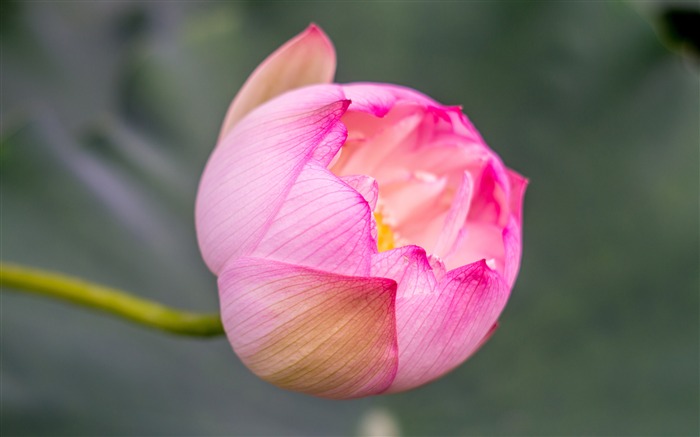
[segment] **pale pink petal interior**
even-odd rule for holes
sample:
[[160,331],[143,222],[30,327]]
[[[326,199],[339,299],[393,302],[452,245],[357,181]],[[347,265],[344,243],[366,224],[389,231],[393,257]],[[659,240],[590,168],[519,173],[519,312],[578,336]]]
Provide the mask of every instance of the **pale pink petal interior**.
[[464,172],[462,181],[453,199],[444,221],[444,226],[432,251],[435,254],[444,258],[449,254],[463,228],[468,214],[473,193],[473,183],[472,178],[469,172]]
[[488,261],[492,267],[504,274],[505,248],[503,240],[503,229],[495,224],[484,222],[468,222],[458,236],[454,247],[444,260],[447,266],[459,266],[471,263],[482,259]]

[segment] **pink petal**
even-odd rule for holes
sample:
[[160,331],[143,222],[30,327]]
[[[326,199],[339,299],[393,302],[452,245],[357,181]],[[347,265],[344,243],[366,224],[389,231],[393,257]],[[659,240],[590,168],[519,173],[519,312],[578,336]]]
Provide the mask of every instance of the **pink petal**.
[[504,250],[503,229],[497,225],[486,222],[474,222],[468,221],[465,227],[461,229],[455,244],[449,254],[445,257],[444,261],[448,269],[454,268],[475,262],[483,259],[496,264],[491,267],[495,267],[499,272],[504,273],[504,259],[505,255]]
[[428,295],[433,293],[437,283],[431,264],[423,248],[413,245],[409,245],[388,251],[377,253],[372,257],[371,276],[376,277],[391,278],[398,283],[397,294],[397,302],[400,298],[405,300],[418,295]]
[[454,175],[459,181],[464,171],[468,171],[473,174],[478,174],[493,154],[481,145],[473,143],[465,143],[463,139],[452,135],[439,135],[434,137],[431,143],[425,143],[420,147],[393,154],[390,161],[391,167],[404,168],[411,168],[442,175]]
[[[490,269],[483,260],[448,272],[432,293],[402,293],[403,284],[399,283],[396,305],[396,314],[399,350],[399,368],[395,379],[387,392],[398,392],[419,386],[437,378],[461,364],[481,345],[486,335],[497,320],[507,301],[509,290],[498,273]],[[403,258],[406,269],[405,277],[421,277],[411,271],[426,272],[425,261],[419,256],[410,257],[396,253]],[[419,284],[415,279],[408,284]]]
[[[426,224],[420,219],[423,214],[432,217],[443,211],[438,210],[438,199],[445,189],[447,182],[446,178],[440,177],[430,174],[417,173],[411,175],[402,183],[380,186],[380,194],[387,207],[387,213],[390,219],[395,222],[395,227],[400,230],[405,227],[422,227]],[[429,243],[432,248],[435,239]],[[428,243],[421,239],[421,243]]]
[[415,217],[405,222],[399,227],[397,227],[396,233],[400,236],[401,240],[420,246],[433,256],[442,259],[438,254],[434,253],[434,247],[444,229],[444,223],[448,213],[449,212],[438,208],[440,202],[434,201],[429,204],[425,204],[425,208],[422,213],[416,212]]
[[479,144],[483,147],[489,150],[485,142],[480,134],[468,118],[462,111],[461,105],[460,107],[451,107],[447,109],[447,111],[452,122],[454,132],[466,140],[471,143]]
[[323,397],[341,399],[365,396],[382,392],[391,384],[397,368],[397,349],[394,318],[396,283],[389,279],[347,277],[265,260],[246,258],[236,260],[225,267],[219,278],[222,318],[229,341],[244,364],[261,378],[283,388]]
[[387,88],[371,84],[346,84],[343,87],[345,93],[352,102],[350,110],[367,113],[380,118],[385,116],[394,106],[397,100],[396,96]]
[[512,170],[508,170],[508,174],[511,188],[510,199],[510,210],[511,216],[507,226],[503,229],[503,237],[505,252],[505,269],[504,274],[509,286],[513,285],[519,269],[522,250],[522,238],[521,234],[522,220],[522,204],[528,180]]
[[256,109],[238,124],[211,156],[201,179],[197,198],[195,215],[198,241],[205,261],[213,272],[217,274],[228,258],[247,255],[257,246],[306,163],[312,160],[322,164],[329,162],[344,142],[345,129],[340,120],[349,103],[338,86],[321,85],[287,93]]
[[307,165],[297,179],[285,201],[262,240],[251,256],[285,262],[340,274],[364,276],[368,274],[371,255],[377,251],[376,243],[371,233],[371,211],[367,202],[362,195],[337,178],[324,167],[312,162]]
[[230,131],[235,124],[257,106],[287,91],[308,85],[332,82],[336,66],[336,56],[332,43],[322,30],[312,23],[307,29],[287,42],[266,58],[255,70],[247,80],[234,99],[228,110],[219,135],[219,140],[223,139]]
[[[492,267],[503,274],[509,286],[512,286],[518,271],[521,251],[521,219],[522,199],[527,183],[526,179],[509,170],[507,176],[512,180],[508,190],[504,190],[494,175],[496,171],[491,166],[487,166],[482,175],[480,188],[482,197],[474,200],[472,207],[476,204],[480,211],[477,215],[469,211],[467,224],[459,231],[454,247],[443,257],[448,268],[453,268],[483,259],[493,261]],[[499,223],[500,218],[504,213],[507,222],[504,226]],[[505,198],[507,192],[510,192],[510,199]]]
[[401,102],[413,104],[417,104],[424,107],[433,106],[440,106],[437,102],[425,95],[409,88],[391,84],[381,83],[363,83],[359,82],[342,85],[348,98],[353,102],[350,109],[352,111],[359,111],[368,113],[378,117],[382,117],[388,113],[394,106]]
[[[333,169],[339,174],[345,175],[352,174],[369,174],[376,175],[376,169],[388,162],[387,158],[394,150],[405,147],[407,139],[422,119],[423,115],[418,108],[408,107],[402,107],[403,111],[393,112],[385,120],[385,124],[370,126],[370,124],[376,122],[377,118],[366,118],[360,123],[352,123],[357,121],[357,117],[353,118],[344,117],[343,121],[351,132],[366,132],[368,138],[352,149],[350,144],[347,144],[345,153],[349,155],[350,159],[344,162],[343,168]],[[380,187],[385,181],[377,177]]]
[[434,275],[437,281],[441,282],[445,275],[447,271],[443,261],[438,257],[434,255],[428,255],[428,261],[432,269]]
[[504,276],[509,287],[512,287],[517,276],[519,268],[522,249],[521,232],[520,225],[513,216],[511,218],[509,224],[502,232],[502,236],[504,248]]
[[378,185],[375,179],[369,176],[363,175],[350,175],[339,178],[344,182],[363,196],[363,197],[367,202],[371,210],[374,211],[378,198]]
[[507,174],[503,165],[495,155],[492,155],[491,159],[487,162],[481,174],[476,183],[473,201],[469,214],[469,220],[492,223],[496,224],[502,228],[507,224],[510,207],[509,197],[510,193],[510,183]]
[[521,223],[522,217],[522,207],[524,195],[528,184],[529,183],[527,179],[516,172],[512,170],[508,169],[507,172],[510,185],[510,211],[518,223]]
[[473,183],[471,176],[468,172],[464,172],[461,183],[453,199],[448,213],[445,219],[443,229],[434,248],[431,252],[443,258],[447,255],[453,246],[461,230],[465,225],[467,215],[469,211],[469,206],[472,199]]

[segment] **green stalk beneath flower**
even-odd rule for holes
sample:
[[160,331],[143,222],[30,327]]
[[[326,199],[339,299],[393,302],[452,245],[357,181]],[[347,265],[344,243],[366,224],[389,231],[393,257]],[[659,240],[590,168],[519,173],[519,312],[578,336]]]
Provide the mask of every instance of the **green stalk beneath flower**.
[[187,336],[209,337],[223,335],[224,331],[219,314],[203,314],[183,311],[168,307],[159,303],[136,297],[126,292],[65,275],[6,263],[0,263],[0,286],[3,288],[38,294],[59,299],[112,314],[136,323],[175,334]]

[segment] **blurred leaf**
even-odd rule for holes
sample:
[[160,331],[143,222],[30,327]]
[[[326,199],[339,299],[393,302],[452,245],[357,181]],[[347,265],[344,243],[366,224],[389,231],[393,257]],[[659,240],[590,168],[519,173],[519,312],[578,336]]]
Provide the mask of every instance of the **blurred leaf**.
[[689,8],[669,7],[663,11],[661,18],[666,31],[671,40],[677,45],[681,47],[686,47],[694,52],[695,57],[700,56],[700,17],[700,6],[696,5],[694,9]]

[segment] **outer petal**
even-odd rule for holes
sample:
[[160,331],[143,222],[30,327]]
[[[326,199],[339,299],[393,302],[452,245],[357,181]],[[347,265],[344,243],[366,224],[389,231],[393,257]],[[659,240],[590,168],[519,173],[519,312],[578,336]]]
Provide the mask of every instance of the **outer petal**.
[[511,170],[507,170],[511,186],[511,193],[510,204],[511,216],[508,224],[503,231],[503,239],[505,251],[505,276],[509,286],[512,286],[518,273],[522,248],[521,230],[522,224],[522,205],[523,199],[528,182],[526,178]]
[[[479,188],[481,192],[475,196],[468,215],[469,219],[461,231],[453,248],[443,259],[448,268],[467,264],[483,259],[493,260],[492,266],[502,273],[509,287],[512,285],[517,275],[521,253],[521,229],[522,201],[527,184],[527,180],[511,170],[503,170],[502,178],[495,177],[501,170],[493,164],[501,164],[493,159],[485,168],[482,174]],[[471,214],[476,207],[477,213]]]
[[297,179],[285,201],[259,245],[251,255],[253,257],[269,259],[347,275],[365,276],[369,274],[370,256],[377,251],[376,242],[371,234],[371,210],[362,195],[332,174],[324,167],[312,162],[307,165]]
[[510,210],[517,223],[520,224],[522,219],[522,205],[525,192],[528,184],[528,180],[513,170],[508,169],[507,172],[510,183]]
[[345,140],[345,129],[340,120],[349,103],[338,86],[324,85],[290,92],[258,108],[238,124],[211,156],[201,179],[196,204],[196,223],[199,245],[206,263],[217,274],[228,258],[247,255],[256,247],[306,163],[313,160],[322,164],[329,162]]
[[395,332],[394,309],[396,283],[390,279],[350,277],[332,274],[270,261],[249,258],[236,260],[226,267],[219,278],[222,317],[228,338],[241,360],[258,376],[283,388],[329,398],[351,398],[380,393],[386,389],[394,378],[397,365],[397,348]]
[[502,235],[504,250],[504,275],[509,287],[512,287],[516,279],[519,268],[522,249],[522,245],[520,224],[512,217],[508,226],[503,230]]
[[483,260],[448,272],[437,286],[431,290],[434,279],[424,252],[415,246],[378,254],[373,267],[373,274],[394,279],[399,282],[396,304],[396,312],[399,352],[399,370],[388,392],[398,392],[419,386],[437,378],[461,364],[479,347],[499,316],[507,301],[509,290],[499,274],[488,267]]
[[336,57],[334,48],[330,40],[320,28],[312,23],[306,30],[290,40],[274,52],[260,64],[247,80],[234,99],[228,110],[219,135],[219,140],[223,139],[235,124],[257,106],[287,91],[307,85],[332,82],[336,66]]
[[[433,293],[437,285],[436,278],[432,271],[432,267],[423,248],[414,245],[410,245],[373,255],[371,273],[375,277],[383,277],[392,279],[398,283],[397,300],[406,300],[421,295],[429,295]],[[396,326],[401,330],[404,326]]]

